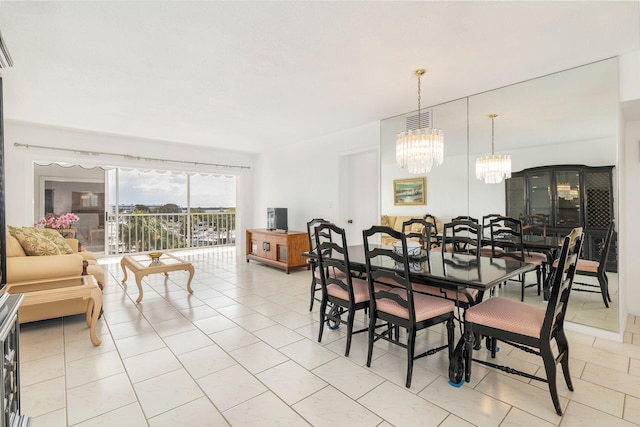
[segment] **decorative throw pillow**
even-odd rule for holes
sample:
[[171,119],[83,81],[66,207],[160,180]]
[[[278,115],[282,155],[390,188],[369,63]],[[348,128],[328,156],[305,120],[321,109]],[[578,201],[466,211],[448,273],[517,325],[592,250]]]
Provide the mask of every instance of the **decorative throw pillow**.
[[14,257],[27,256],[23,249],[19,242],[16,238],[11,235],[11,233],[7,232],[6,237],[6,257]]
[[49,239],[53,243],[58,247],[60,254],[73,254],[74,252],[63,236],[57,230],[45,228],[35,228],[40,232],[45,234]]
[[56,255],[61,254],[59,247],[53,241],[49,233],[43,231],[46,229],[31,227],[15,227],[9,226],[9,233],[17,239],[28,256],[37,256]]
[[389,219],[390,218],[386,215],[382,215],[381,218],[381,226],[383,226],[390,227],[391,225]]

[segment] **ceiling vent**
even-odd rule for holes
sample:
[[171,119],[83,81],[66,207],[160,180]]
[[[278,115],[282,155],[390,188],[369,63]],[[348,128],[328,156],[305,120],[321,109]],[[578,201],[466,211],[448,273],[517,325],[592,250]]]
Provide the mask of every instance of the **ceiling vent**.
[[431,115],[429,111],[421,112],[420,116],[420,120],[418,120],[418,114],[412,116],[406,117],[406,131],[412,130],[416,130],[420,128],[431,128]]
[[5,68],[14,66],[13,65],[13,61],[5,44],[1,34],[0,35],[0,68]]

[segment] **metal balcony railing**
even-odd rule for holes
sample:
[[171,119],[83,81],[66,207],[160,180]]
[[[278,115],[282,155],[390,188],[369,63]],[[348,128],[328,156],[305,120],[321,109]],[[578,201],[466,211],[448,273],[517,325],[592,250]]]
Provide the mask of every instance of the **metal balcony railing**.
[[235,212],[223,212],[221,213],[163,213],[109,214],[105,225],[107,242],[107,254],[113,254],[191,248],[200,248],[235,244],[236,233],[235,226]]

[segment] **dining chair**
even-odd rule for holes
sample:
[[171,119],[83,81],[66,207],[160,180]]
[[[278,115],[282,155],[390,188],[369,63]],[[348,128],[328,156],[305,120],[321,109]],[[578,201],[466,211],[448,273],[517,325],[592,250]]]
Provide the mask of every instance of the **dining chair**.
[[402,234],[404,234],[407,239],[411,239],[418,242],[423,250],[424,249],[423,255],[428,257],[429,252],[431,248],[432,236],[432,232],[435,227],[431,222],[421,218],[413,218],[402,223]]
[[455,219],[450,222],[443,225],[442,244],[441,243],[442,252],[463,253],[468,253],[474,255],[478,258],[480,257],[480,251],[478,250],[481,246],[481,227],[477,221],[469,220],[457,220]]
[[[490,221],[493,219],[500,218],[504,215],[500,214],[489,214],[483,216],[482,221],[481,237],[483,244],[481,249],[480,256],[492,257],[493,250],[490,246],[490,242],[491,232],[491,226]],[[488,245],[490,247],[484,247]]]
[[[416,262],[426,262],[428,266],[430,261],[429,254],[432,249],[430,248],[432,240],[430,234],[429,227],[425,224],[425,220],[417,219],[413,219],[403,223],[403,231],[406,237],[415,239],[421,242],[423,249],[422,255],[413,255],[410,247],[408,250],[410,257],[410,266]],[[419,283],[413,283],[414,292],[417,292],[451,300],[458,306],[465,308],[474,303],[476,297],[479,292],[475,289],[466,289],[462,291],[445,288]],[[419,224],[423,224],[423,233],[418,233],[414,232],[406,233],[405,230],[409,230],[410,225],[415,223]],[[452,260],[446,259],[442,261],[446,263]],[[477,263],[474,267],[477,268]]]
[[[347,339],[345,356],[349,355],[350,348],[353,334],[367,331],[367,327],[353,332],[354,319],[356,311],[369,309],[369,287],[366,280],[352,276],[347,244],[345,230],[330,223],[321,223],[315,227],[316,252],[319,264],[320,280],[322,292],[318,341],[321,342],[325,323],[332,329],[337,329],[340,324],[347,324]],[[343,314],[347,316],[346,323],[342,318]],[[384,287],[382,284],[376,287]]]
[[[313,311],[314,302],[319,299],[315,296],[317,292],[321,290],[320,279],[320,273],[318,269],[318,263],[317,258],[311,257],[307,259],[311,269],[312,276],[311,285],[311,294],[309,311]],[[322,218],[315,218],[308,222],[307,223],[307,229],[309,248],[309,252],[312,254],[316,254],[316,250],[315,227],[320,224],[327,223],[330,222]]]
[[[604,242],[601,248],[600,260],[598,261],[579,259],[577,263],[576,271],[576,275],[596,277],[598,281],[598,285],[581,282],[574,282],[574,291],[594,293],[600,293],[606,307],[609,308],[609,303],[611,299],[608,287],[608,278],[606,274],[607,264],[612,241],[615,230],[615,224],[613,220],[609,224]],[[599,288],[599,290],[593,290],[593,288]]]
[[542,279],[545,271],[543,267],[547,261],[547,256],[543,254],[529,252],[524,250],[522,231],[522,223],[518,218],[504,217],[495,218],[490,221],[491,244],[492,258],[508,258],[534,265],[536,270],[536,283],[528,285],[525,284],[526,273],[521,275],[520,279],[521,285],[521,301],[524,301],[525,288],[537,286],[538,296],[541,292]]
[[548,216],[541,214],[534,214],[532,215],[522,215],[518,218],[523,222],[523,234],[528,235],[533,235],[546,236],[547,234]]
[[[583,228],[575,228],[564,240],[557,266],[553,276],[551,294],[546,309],[542,309],[506,298],[496,297],[490,298],[466,310],[464,326],[465,354],[465,381],[470,382],[472,361],[509,373],[540,381],[547,382],[554,406],[558,415],[562,415],[562,409],[559,402],[556,380],[556,365],[560,363],[568,389],[574,391],[569,369],[569,346],[564,330],[565,314],[583,239]],[[496,359],[497,341],[503,341],[518,349],[542,357],[547,378],[540,377],[489,361],[473,359],[474,336],[487,335],[488,348],[491,352],[491,359]],[[556,356],[552,344],[553,339],[557,343]]]
[[[363,231],[365,250],[366,268],[369,290],[371,296],[369,316],[367,367],[371,366],[374,343],[382,339],[407,349],[406,387],[410,388],[411,384],[414,360],[448,349],[449,359],[452,355],[454,343],[454,303],[448,300],[414,292],[410,277],[410,265],[411,261],[406,243],[406,236],[390,227],[375,226]],[[440,323],[446,323],[447,335],[447,344],[415,355],[416,332]],[[382,237],[391,236],[400,241],[400,249],[385,248],[375,244]],[[397,332],[398,327],[406,329],[406,341],[402,340]],[[379,280],[390,286],[380,288],[376,286]]]
[[431,225],[431,230],[430,230],[432,245],[430,246],[438,246],[439,242],[439,235],[438,224],[436,219],[434,215],[429,214],[427,214],[423,217],[425,221]]

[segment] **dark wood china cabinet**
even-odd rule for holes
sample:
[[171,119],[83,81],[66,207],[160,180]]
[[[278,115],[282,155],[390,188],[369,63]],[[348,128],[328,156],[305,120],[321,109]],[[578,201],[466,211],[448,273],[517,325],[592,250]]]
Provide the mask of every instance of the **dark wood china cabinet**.
[[[582,251],[582,259],[599,260],[608,225],[614,217],[613,176],[614,166],[555,165],[531,168],[513,173],[510,179],[505,180],[506,202],[506,215],[517,218],[528,216],[544,217],[546,221],[546,235],[565,235],[574,227],[583,227],[587,238]],[[608,271],[617,271],[617,240],[614,235],[608,260]]]

